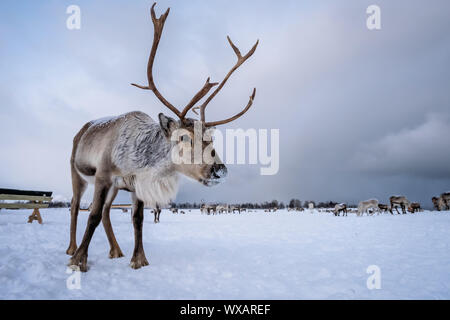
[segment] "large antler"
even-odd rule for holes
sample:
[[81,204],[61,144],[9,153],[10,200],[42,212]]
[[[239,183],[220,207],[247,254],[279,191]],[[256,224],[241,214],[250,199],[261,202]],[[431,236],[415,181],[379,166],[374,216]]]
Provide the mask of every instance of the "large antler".
[[159,43],[161,37],[165,22],[170,11],[169,7],[164,14],[157,18],[154,9],[156,5],[156,1],[152,6],[150,11],[152,20],[154,27],[154,35],[153,42],[148,61],[147,70],[148,86],[144,86],[132,83],[132,85],[145,90],[151,90],[161,102],[173,112],[181,119],[184,119],[188,111],[200,100],[207,94],[212,87],[219,83],[210,83],[208,78],[206,82],[202,88],[191,100],[185,108],[181,111],[179,110],[163,97],[162,95],[156,87],[153,78],[153,73],[152,73],[154,61]]
[[231,69],[223,80],[213,93],[209,96],[199,108],[200,110],[201,121],[204,122],[206,127],[214,126],[223,124],[228,123],[235,120],[241,116],[248,111],[252,104],[256,94],[256,88],[254,88],[252,94],[249,99],[247,106],[239,113],[234,116],[227,119],[213,122],[205,122],[205,111],[206,107],[209,103],[217,94],[222,88],[225,84],[234,71],[240,67],[246,60],[252,56],[258,45],[259,39],[251,49],[246,55],[242,56],[239,49],[234,45],[229,36],[227,36],[228,41],[235,53],[238,59],[235,65]]
[[[155,57],[166,19],[170,11],[169,7],[164,14],[157,18],[154,9],[156,2],[151,6],[151,17],[154,27],[154,35],[153,42],[148,61],[147,70],[148,86],[144,86],[132,83],[132,85],[145,90],[151,90],[161,102],[173,112],[182,120],[184,119],[188,111],[209,92],[211,88],[219,84],[220,83],[211,83],[209,76],[204,85],[185,107],[182,112],[165,99],[156,87],[153,79],[153,75],[152,71]],[[233,72],[254,53],[258,44],[258,41],[246,55],[242,57],[238,48],[234,45],[229,37],[226,37],[238,58],[237,62],[217,88],[205,101],[200,107],[195,107],[193,110],[196,114],[195,109],[200,109],[201,117],[201,121],[205,123],[205,126],[214,126],[230,122],[242,116],[251,106],[257,89],[254,89],[246,108],[239,113],[232,117],[224,120],[206,123],[205,120],[205,109],[208,104],[215,96],[219,92]]]

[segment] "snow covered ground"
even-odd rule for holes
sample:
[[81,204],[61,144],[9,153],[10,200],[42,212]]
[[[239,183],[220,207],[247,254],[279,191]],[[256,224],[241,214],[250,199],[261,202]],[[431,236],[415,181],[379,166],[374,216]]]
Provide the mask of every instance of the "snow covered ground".
[[[201,215],[198,210],[176,215],[164,210],[161,215],[161,224],[154,224],[152,215],[146,210],[144,228],[144,247],[150,266],[137,270],[131,269],[128,265],[132,253],[134,240],[130,214],[115,210],[111,213],[113,227],[125,258],[108,259],[109,246],[102,226],[97,229],[90,246],[88,260],[89,272],[81,274],[81,289],[67,289],[66,280],[73,275],[66,273],[68,257],[65,253],[69,238],[69,209],[49,209],[41,211],[44,221],[43,225],[26,223],[30,210],[10,211],[0,210],[0,299],[248,299],[450,299],[450,212],[427,212],[405,215],[361,217],[351,214],[347,217],[336,217],[328,213],[259,212],[211,216]],[[380,267],[381,289],[368,290],[366,282],[370,275],[366,271],[371,264]],[[78,241],[82,238],[88,214],[82,211],[79,216]]]

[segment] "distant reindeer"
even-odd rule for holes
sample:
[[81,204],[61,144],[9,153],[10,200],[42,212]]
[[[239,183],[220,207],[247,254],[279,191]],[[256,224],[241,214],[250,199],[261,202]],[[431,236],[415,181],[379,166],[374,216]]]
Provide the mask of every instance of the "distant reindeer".
[[420,203],[416,202],[414,202],[409,205],[408,210],[409,212],[414,213],[420,211],[421,209]]
[[230,209],[232,213],[235,213],[237,211],[240,215],[241,211],[240,206],[230,206]]
[[160,216],[161,210],[159,206],[158,207],[158,204],[154,210],[154,223],[158,223],[160,222],[160,218],[159,220]]
[[[134,85],[139,88],[152,91],[161,103],[178,116],[178,120],[159,114],[159,124],[143,112],[132,112],[116,117],[87,122],[74,138],[71,160],[71,168],[73,195],[71,208],[70,243],[66,253],[73,256],[69,261],[69,265],[83,272],[87,271],[88,248],[97,225],[102,221],[111,247],[110,258],[115,258],[123,256],[114,235],[109,216],[111,205],[119,189],[132,192],[133,208],[132,218],[135,236],[135,245],[130,265],[134,270],[148,265],[143,246],[142,233],[144,206],[153,207],[157,204],[163,206],[167,204],[176,196],[180,174],[187,176],[206,186],[211,186],[220,183],[227,173],[226,167],[220,159],[209,141],[203,141],[203,133],[217,126],[234,121],[247,112],[253,103],[257,91],[254,89],[245,108],[239,113],[225,120],[206,122],[205,109],[210,102],[219,92],[233,73],[255,52],[258,41],[244,57],[228,36],[228,41],[237,57],[237,62],[220,83],[210,83],[208,78],[203,86],[181,111],[164,98],[155,85],[153,77],[153,64],[169,9],[157,19],[154,9],[156,2],[151,7],[150,14],[154,27],[153,42],[150,52],[147,67],[148,86]],[[86,189],[88,183],[93,183],[95,187],[93,205],[82,241],[78,249],[76,242],[77,219],[81,197]],[[207,151],[213,159],[212,163],[175,163],[172,159],[173,151],[177,151],[180,145],[194,145],[194,141],[202,147],[201,151]],[[219,85],[204,101],[200,106],[200,122],[185,116],[215,85]],[[195,123],[201,123],[201,136],[193,131]],[[179,134],[182,129],[185,133],[173,141],[173,135]],[[194,148],[192,148],[190,160],[194,158]]]
[[204,205],[203,209],[206,214],[209,215],[212,213],[213,215],[217,212],[216,211],[217,206],[215,205]]
[[391,213],[392,213],[394,207],[399,215],[400,213],[398,210],[398,206],[400,206],[402,210],[403,214],[406,214],[406,208],[409,207],[410,203],[410,201],[404,196],[392,196],[390,197]]
[[339,203],[341,204],[336,204],[334,210],[334,215],[336,216],[340,216],[340,212],[342,212],[344,217],[344,215],[347,216],[347,205],[344,203]]
[[448,192],[442,193],[440,197],[442,200],[443,206],[445,206],[445,210],[450,210],[450,191]]
[[180,211],[181,214],[185,214],[185,211]]
[[391,209],[388,205],[384,204],[378,204],[378,209],[379,207],[380,212],[388,212],[388,211],[392,213],[391,210]]
[[444,205],[441,197],[437,197],[433,196],[432,199],[433,205],[435,210],[440,211],[443,206]]
[[220,213],[227,213],[228,211],[228,205],[218,205],[216,208],[217,212]]
[[[368,211],[369,209],[378,210],[378,205],[379,203],[377,199],[369,199],[371,200],[361,201],[358,206],[358,210],[357,214],[358,216],[362,216],[364,212],[368,212],[366,213],[369,214]],[[373,215],[373,212],[372,213]]]
[[444,210],[446,209],[446,205],[444,200],[441,195],[440,197],[433,197],[432,200],[435,210],[440,211]]
[[170,209],[173,214],[177,214],[178,212],[178,208],[172,208]]

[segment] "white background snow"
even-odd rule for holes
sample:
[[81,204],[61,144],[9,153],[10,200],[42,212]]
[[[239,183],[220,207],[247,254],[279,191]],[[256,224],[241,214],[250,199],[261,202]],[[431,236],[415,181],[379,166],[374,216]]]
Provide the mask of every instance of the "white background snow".
[[[0,210],[0,299],[450,299],[450,212],[427,212],[403,215],[389,215],[335,217],[330,213],[297,213],[282,211],[275,213],[258,212],[209,216],[203,215],[197,210],[175,215],[164,209],[161,215],[161,223],[154,224],[152,215],[146,209],[144,227],[144,247],[150,265],[135,271],[128,266],[134,244],[133,228],[129,213],[112,209],[111,218],[115,233],[125,257],[118,259],[108,259],[109,246],[102,225],[97,228],[90,246],[88,259],[89,271],[81,274],[81,290],[68,290],[66,284],[68,275],[66,264],[69,258],[65,253],[69,238],[69,209],[41,209],[44,225],[26,223],[30,210]],[[365,272],[369,265],[377,265],[381,271],[381,289],[369,290],[365,284],[370,275]],[[78,244],[82,237],[88,216],[87,212],[79,212]]]

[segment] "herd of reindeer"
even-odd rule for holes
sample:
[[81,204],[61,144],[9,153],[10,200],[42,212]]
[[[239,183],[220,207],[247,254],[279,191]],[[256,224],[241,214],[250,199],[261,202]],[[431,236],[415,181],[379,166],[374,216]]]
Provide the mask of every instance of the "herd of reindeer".
[[[360,202],[356,211],[357,216],[361,216],[365,213],[368,215],[373,215],[376,211],[379,214],[385,212],[390,212],[392,215],[394,208],[399,215],[400,213],[398,209],[400,207],[404,215],[408,212],[414,213],[420,211],[422,211],[420,203],[416,202],[412,202],[408,200],[405,196],[391,196],[389,200],[391,205],[386,204],[382,204],[376,199],[365,200]],[[445,210],[450,210],[450,192],[445,192],[440,195],[440,197],[433,197],[432,200],[434,208],[438,211]],[[341,212],[345,216],[347,215],[348,211],[347,205],[344,203],[340,203],[335,206],[334,210],[332,210],[335,216],[339,216]]]
[[[365,213],[368,215],[373,215],[376,211],[378,214],[386,212],[393,214],[393,210],[396,210],[397,214],[400,214],[399,207],[401,208],[403,214],[407,214],[407,211],[411,213],[422,211],[420,203],[410,201],[404,196],[391,196],[389,199],[390,204],[382,204],[376,199],[361,201],[356,209],[349,209],[345,203],[336,204],[334,209],[326,209],[325,212],[333,212],[335,216],[340,216],[341,212],[343,216],[347,216],[347,212],[353,212],[357,214],[357,216],[361,216]],[[238,205],[202,204],[200,210],[202,214],[213,215],[217,214],[251,212],[252,210]],[[437,197],[433,197],[432,200],[435,210],[439,211],[444,210],[450,210],[450,192],[446,192]],[[158,208],[157,210],[153,210],[155,217],[155,223],[159,222],[159,217],[161,210]],[[304,208],[292,208],[288,207],[286,211],[296,211],[301,212],[305,210]],[[185,212],[176,208],[172,208],[171,210],[174,214],[178,213],[185,214]],[[264,212],[275,212],[279,209],[275,207],[273,208],[264,209]]]

